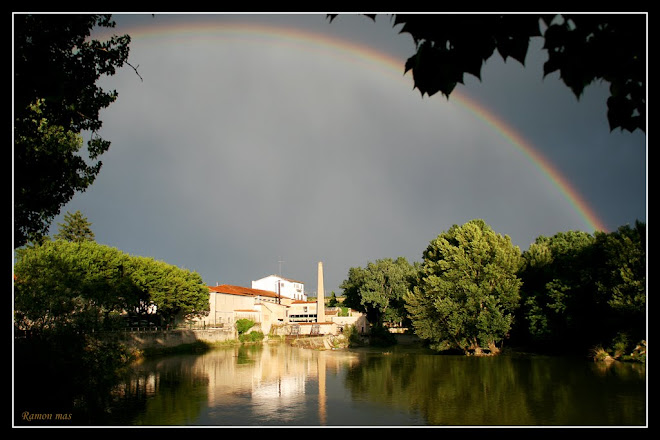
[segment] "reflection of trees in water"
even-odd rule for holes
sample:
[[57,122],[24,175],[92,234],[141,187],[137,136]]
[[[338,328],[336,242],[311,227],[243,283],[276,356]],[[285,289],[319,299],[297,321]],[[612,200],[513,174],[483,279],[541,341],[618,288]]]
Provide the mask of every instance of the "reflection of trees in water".
[[[30,421],[29,425],[41,425],[80,426],[103,424],[112,424],[113,416],[109,416],[114,407],[114,398],[110,391],[117,382],[116,365],[103,356],[115,349],[114,344],[94,344],[93,338],[86,338],[72,333],[59,335],[55,337],[44,336],[15,341],[14,352],[14,397],[15,425],[25,424],[21,417],[22,412],[51,415],[54,419],[42,421]],[[62,414],[65,418],[59,421],[54,417]]]
[[[318,353],[311,350],[294,350],[284,345],[264,345],[258,344],[232,347],[214,350],[203,355],[175,356],[145,362],[133,369],[131,374],[115,392],[116,396],[137,410],[131,423],[137,425],[166,424],[185,425],[195,423],[206,408],[240,406],[248,399],[253,402],[258,400],[260,404],[252,406],[267,412],[270,408],[274,414],[280,404],[290,405],[301,400],[297,397],[305,394],[305,382],[311,377],[317,377],[316,357]],[[136,402],[143,402],[142,407]]]
[[[602,364],[567,358],[541,357],[475,357],[420,354],[415,352],[319,351],[293,348],[282,345],[266,346],[238,347],[214,350],[203,355],[176,355],[144,362],[135,366],[111,393],[99,388],[91,388],[75,402],[82,408],[76,424],[111,425],[190,425],[209,417],[219,424],[233,424],[239,418],[244,423],[281,423],[287,420],[324,424],[327,415],[337,414],[336,402],[326,398],[326,393],[337,395],[337,391],[325,387],[327,383],[340,383],[334,377],[343,377],[356,409],[378,407],[389,413],[391,409],[422,418],[430,425],[625,425],[631,420],[645,424],[644,390],[645,369],[641,365],[616,363],[605,369]],[[46,381],[40,380],[28,390],[47,399],[53,396],[38,388]],[[72,393],[57,387],[68,397]],[[64,411],[64,405],[52,407]]]
[[208,387],[208,377],[203,374],[204,370],[196,367],[195,362],[200,356],[191,355],[168,357],[153,361],[148,361],[136,366],[120,385],[115,388],[113,394],[118,404],[127,415],[126,420],[127,424],[136,425],[185,425],[194,422],[199,416],[202,406],[200,402],[206,401],[206,391]]
[[640,407],[639,390],[644,384],[639,375],[629,374],[632,366],[622,366],[627,373],[604,381],[590,371],[592,366],[590,362],[559,358],[474,357],[433,355],[365,355],[362,363],[347,370],[346,382],[353,394],[374,403],[397,407],[408,412],[421,414],[429,425],[616,425],[639,419],[638,424],[644,424],[644,406]]

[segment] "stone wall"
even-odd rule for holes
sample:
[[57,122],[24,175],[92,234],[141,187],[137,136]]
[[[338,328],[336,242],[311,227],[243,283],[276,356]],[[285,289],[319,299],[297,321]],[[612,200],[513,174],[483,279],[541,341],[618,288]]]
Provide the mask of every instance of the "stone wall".
[[271,333],[280,336],[297,336],[336,335],[338,332],[338,328],[336,324],[332,322],[320,323],[322,324],[314,323],[297,323],[274,326],[271,329]]
[[342,335],[326,335],[322,336],[302,337],[287,337],[287,343],[291,346],[310,349],[323,350],[328,350],[346,348],[348,347],[348,339]]
[[113,336],[117,338],[129,347],[140,349],[167,348],[187,344],[191,344],[200,341],[210,343],[214,343],[237,339],[238,337],[234,329],[228,329],[215,328],[211,329],[189,329],[175,330],[153,331],[127,332],[113,333]]

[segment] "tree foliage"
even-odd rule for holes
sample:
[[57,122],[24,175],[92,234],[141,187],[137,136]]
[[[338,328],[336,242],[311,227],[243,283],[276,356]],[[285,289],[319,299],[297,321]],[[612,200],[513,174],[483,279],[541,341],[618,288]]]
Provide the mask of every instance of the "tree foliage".
[[[466,72],[481,80],[481,67],[497,51],[505,61],[510,57],[524,65],[531,37],[542,37],[548,58],[544,65],[544,77],[556,71],[564,83],[579,99],[585,87],[596,81],[607,81],[610,85],[610,96],[607,101],[607,116],[611,131],[618,128],[630,131],[646,129],[646,39],[647,35],[646,16],[642,14],[573,14],[569,15],[541,14],[393,14],[393,26],[401,25],[400,33],[410,33],[416,45],[416,53],[406,60],[404,73],[411,71],[415,87],[421,94],[431,96],[439,92],[448,97],[458,83],[463,84]],[[337,15],[330,15],[331,21]]]
[[408,264],[404,259],[386,259],[349,269],[348,278],[340,285],[344,291],[344,305],[365,313],[378,330],[387,322],[399,322],[405,313],[415,333],[439,351],[456,349],[471,353],[487,349],[497,353],[499,343],[507,339],[516,346],[539,352],[585,353],[599,346],[620,354],[630,353],[638,343],[645,347],[646,331],[646,225],[638,221],[633,227],[626,225],[611,233],[597,232],[593,235],[582,231],[560,232],[551,237],[539,236],[522,255],[508,237],[497,234],[482,220],[473,220],[461,226],[455,225],[430,242],[423,254],[423,263]]
[[[102,125],[98,113],[117,99],[116,91],[105,91],[95,84],[102,75],[113,75],[128,59],[130,36],[115,36],[104,42],[89,38],[94,27],[113,28],[115,24],[108,15],[62,14],[14,14],[14,247],[19,247],[31,240],[35,241],[46,234],[50,224],[63,205],[70,201],[76,191],[84,191],[95,179],[102,165],[99,157],[109,149],[110,142],[97,135]],[[83,147],[82,132],[92,133],[86,147],[87,158],[80,154]]]
[[600,257],[599,274],[596,285],[599,297],[614,311],[624,316],[628,316],[633,321],[643,321],[646,304],[646,227],[644,223],[637,221],[634,227],[627,225],[619,227],[616,231],[610,233],[596,232],[594,245],[596,252]]
[[521,262],[520,250],[511,244],[511,238],[495,233],[483,220],[477,219],[460,226],[455,225],[432,241],[424,252],[420,273],[419,284],[406,297],[407,309],[417,335],[431,343],[431,347],[439,351],[458,349],[466,353],[479,352],[483,349],[498,351],[497,344],[506,338],[514,320],[514,312],[518,307],[521,282],[516,275]]
[[348,277],[340,286],[343,290],[344,301],[343,305],[365,313],[369,322],[376,326],[382,326],[384,322],[399,323],[406,319],[406,314],[404,300],[405,295],[412,285],[416,276],[416,268],[403,257],[399,257],[395,260],[388,258],[368,263],[366,267],[353,267],[349,269]]
[[521,270],[523,306],[521,315],[525,318],[518,321],[519,327],[515,332],[517,340],[540,348],[567,351],[583,351],[589,347],[609,344],[616,339],[626,338],[632,343],[645,339],[646,279],[645,224],[637,222],[634,228],[626,225],[611,233],[598,232],[593,235],[579,231],[560,232],[551,237],[539,237],[523,255],[524,263]]
[[130,307],[131,295],[129,291],[118,289],[120,273],[118,269],[126,258],[115,249],[98,245],[92,242],[71,242],[59,241],[46,241],[17,250],[14,270],[15,278],[15,315],[19,327],[42,332],[56,331],[60,332],[98,329],[110,324],[109,320],[102,322],[108,313]]
[[67,212],[64,217],[64,223],[58,224],[59,228],[59,232],[54,237],[55,239],[75,242],[82,241],[94,241],[95,236],[91,228],[91,223],[85,218],[79,210],[74,213]]
[[588,274],[593,262],[590,254],[594,240],[592,235],[581,231],[559,232],[552,237],[539,236],[523,255],[524,264],[520,274],[523,284],[522,292],[524,304],[522,312],[527,326],[525,333],[537,347],[542,347],[558,341],[563,341],[563,347],[580,346],[585,342],[579,340],[581,335],[593,328],[591,323],[598,314],[595,306],[591,278]]
[[339,305],[341,305],[340,304],[337,299],[336,294],[334,291],[332,291],[329,300],[328,298],[327,306],[330,307],[335,307]]
[[111,247],[98,244],[92,241],[73,242],[58,240],[29,245],[16,251],[14,302],[15,321],[19,328],[33,330],[39,333],[86,332],[111,328],[117,324],[121,313],[145,316],[155,310],[166,322],[178,314],[198,314],[208,310],[208,289],[198,274],[149,258],[132,256]]

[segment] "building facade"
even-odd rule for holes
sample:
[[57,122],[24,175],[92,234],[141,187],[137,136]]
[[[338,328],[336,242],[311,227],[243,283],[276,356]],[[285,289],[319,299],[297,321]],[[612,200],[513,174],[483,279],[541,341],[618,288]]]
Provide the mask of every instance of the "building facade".
[[289,323],[317,322],[317,315],[318,307],[316,301],[292,301],[287,312],[287,319]]
[[275,292],[257,289],[253,289],[230,285],[220,285],[216,286],[209,286],[209,315],[199,321],[202,325],[212,327],[220,327],[233,326],[237,319],[246,318],[258,322],[283,322],[285,317],[285,309]]
[[277,334],[291,334],[292,326],[296,327],[296,334],[310,334],[310,328],[305,327],[312,324],[321,324],[321,334],[336,333],[341,332],[343,328],[349,325],[355,325],[361,333],[365,330],[364,315],[351,311],[350,316],[341,318],[336,316],[336,311],[332,309],[325,311],[324,323],[318,323],[318,311],[319,303],[315,301],[308,301],[294,300],[271,291],[230,285],[209,286],[209,311],[208,315],[195,321],[195,325],[207,328],[232,328],[238,319],[249,319],[259,325],[259,330],[266,334],[273,332]]
[[287,298],[298,301],[307,301],[307,295],[305,294],[303,282],[286,278],[276,275],[270,275],[258,280],[252,281],[252,288],[255,289],[266,290],[274,292],[283,298]]

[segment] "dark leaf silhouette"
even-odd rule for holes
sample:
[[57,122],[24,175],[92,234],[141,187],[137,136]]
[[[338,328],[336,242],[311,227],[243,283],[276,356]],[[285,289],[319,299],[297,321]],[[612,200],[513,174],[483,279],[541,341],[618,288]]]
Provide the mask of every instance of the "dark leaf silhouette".
[[[456,85],[463,82],[465,72],[481,80],[481,66],[497,51],[505,61],[510,57],[524,65],[531,37],[544,37],[543,48],[549,56],[543,67],[544,77],[557,72],[564,83],[579,99],[587,86],[596,81],[610,82],[610,97],[607,101],[607,117],[611,130],[618,129],[631,131],[646,130],[646,16],[642,14],[587,14],[565,15],[529,14],[477,14],[473,15],[453,14],[394,14],[392,20],[393,26],[400,26],[400,33],[408,33],[417,45],[416,53],[406,60],[404,74],[410,71],[414,80],[414,86],[421,94],[431,96],[440,92],[448,98]],[[329,15],[331,22],[338,15]]]
[[[128,35],[114,36],[103,42],[88,38],[93,28],[113,28],[115,24],[108,15],[62,14],[16,14],[13,19],[14,31],[14,247],[20,247],[32,240],[38,240],[46,234],[53,219],[76,192],[83,192],[93,183],[101,168],[100,156],[109,149],[110,141],[102,139],[98,133],[102,126],[100,112],[117,99],[117,91],[104,91],[97,83],[101,76],[113,75],[128,59],[130,39]],[[84,130],[92,133],[85,150],[81,134]]]

